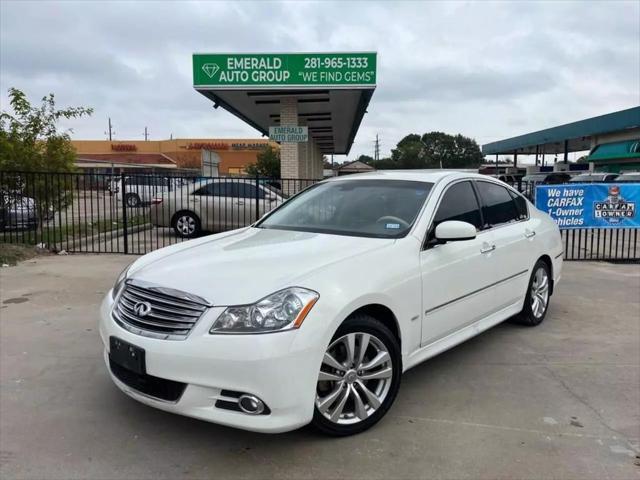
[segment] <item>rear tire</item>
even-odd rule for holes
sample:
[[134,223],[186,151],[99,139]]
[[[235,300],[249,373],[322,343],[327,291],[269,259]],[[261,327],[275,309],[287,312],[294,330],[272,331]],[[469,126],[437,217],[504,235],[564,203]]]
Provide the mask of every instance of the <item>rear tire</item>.
[[515,323],[531,327],[539,325],[545,319],[548,309],[549,302],[551,294],[551,277],[550,270],[546,262],[538,260],[534,266],[528,286],[524,304],[522,311],[511,319],[513,323]]
[[141,205],[141,200],[139,196],[137,194],[133,193],[127,193],[125,197],[125,202],[127,206],[132,208],[136,208]]
[[338,328],[325,354],[316,388],[316,397],[312,425],[323,433],[334,436],[346,436],[363,432],[379,421],[387,412],[394,401],[400,386],[402,370],[400,346],[397,339],[391,331],[377,319],[365,314],[358,314],[348,319]]
[[172,226],[177,236],[184,238],[194,238],[201,234],[201,223],[199,218],[195,213],[188,211],[182,211],[175,214],[172,222]]

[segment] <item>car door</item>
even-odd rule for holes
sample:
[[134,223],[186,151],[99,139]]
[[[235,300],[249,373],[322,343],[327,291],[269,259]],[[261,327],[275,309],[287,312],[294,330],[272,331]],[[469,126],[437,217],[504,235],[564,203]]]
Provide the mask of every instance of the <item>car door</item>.
[[264,193],[261,189],[257,188],[256,184],[250,182],[242,181],[234,184],[234,196],[232,204],[233,211],[231,213],[232,215],[234,228],[241,228],[249,225],[257,219],[257,209],[264,198]]
[[496,183],[478,179],[475,183],[481,203],[484,224],[483,228],[493,233],[493,242],[495,246],[493,267],[495,271],[495,296],[499,301],[497,307],[502,308],[512,305],[524,296],[529,279],[528,270],[534,266],[532,256],[537,249],[534,245],[536,238],[535,228],[529,219],[526,199],[505,187]]
[[202,229],[215,232],[228,230],[233,228],[228,212],[232,199],[230,195],[232,192],[232,183],[228,181],[215,180],[195,190],[191,196],[190,200],[193,211],[200,217]]
[[[480,230],[483,225],[479,202],[471,181],[465,180],[450,184],[440,197],[420,258],[423,301],[422,333],[421,342],[422,346],[432,343],[484,317],[492,311],[495,300],[491,294],[491,286],[494,282],[492,265],[494,252],[492,232]],[[471,223],[479,230],[476,239],[437,244],[434,233],[436,225],[447,220],[457,220]]]

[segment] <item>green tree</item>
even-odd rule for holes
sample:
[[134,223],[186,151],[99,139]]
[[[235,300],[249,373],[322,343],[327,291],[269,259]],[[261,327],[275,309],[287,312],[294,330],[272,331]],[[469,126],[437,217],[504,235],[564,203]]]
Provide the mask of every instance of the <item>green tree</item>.
[[266,145],[258,154],[256,163],[250,165],[246,167],[246,172],[250,175],[257,175],[272,178],[280,178],[280,151],[270,145]]
[[483,156],[479,146],[474,139],[459,134],[455,135],[451,135],[441,132],[434,131],[434,132],[425,133],[421,138],[423,146],[422,158],[424,159],[426,168],[476,168],[480,166],[483,161]]
[[22,91],[11,87],[8,92],[9,103],[13,112],[0,111],[0,170],[69,172],[73,170],[76,156],[68,131],[59,131],[57,122],[61,119],[79,118],[83,116],[92,114],[93,109],[82,107],[72,107],[64,109],[56,109],[54,95],[43,96],[40,107],[33,106]]
[[399,141],[395,149],[392,149],[391,154],[391,160],[394,165],[390,168],[407,169],[426,168],[423,153],[424,147],[422,144],[420,135],[414,134],[409,134]]
[[8,92],[9,102],[12,112],[0,111],[0,169],[2,181],[0,188],[14,197],[23,196],[33,198],[40,223],[51,214],[52,210],[62,210],[71,200],[72,179],[68,176],[54,177],[37,172],[72,172],[77,154],[71,143],[69,131],[60,131],[57,124],[60,119],[79,118],[93,113],[92,108],[76,107],[56,109],[54,95],[50,94],[42,98],[41,105],[37,107],[32,105],[23,92],[11,87]]

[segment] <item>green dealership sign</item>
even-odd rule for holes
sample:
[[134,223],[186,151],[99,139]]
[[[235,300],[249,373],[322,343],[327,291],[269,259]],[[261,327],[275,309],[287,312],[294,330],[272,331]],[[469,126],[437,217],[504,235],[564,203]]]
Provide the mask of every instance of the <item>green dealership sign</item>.
[[319,87],[328,86],[364,88],[376,86],[376,52],[365,53],[307,53],[285,54],[193,54],[193,78],[195,87],[212,87],[221,89],[251,87]]

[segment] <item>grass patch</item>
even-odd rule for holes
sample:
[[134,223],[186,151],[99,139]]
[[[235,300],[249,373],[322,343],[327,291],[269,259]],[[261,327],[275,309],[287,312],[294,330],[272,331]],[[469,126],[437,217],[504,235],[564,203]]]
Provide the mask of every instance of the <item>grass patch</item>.
[[[21,244],[34,245],[43,243],[51,248],[57,245],[62,245],[80,238],[91,236],[96,234],[105,233],[123,228],[124,222],[120,219],[105,219],[92,222],[72,223],[57,225],[53,225],[55,221],[50,222],[52,225],[45,225],[40,229],[28,231],[8,231],[0,232],[0,242],[9,242],[12,244]],[[131,227],[146,223],[146,218],[142,215],[129,218],[126,226]]]
[[0,243],[0,265],[4,266],[5,265],[14,266],[19,262],[41,255],[46,255],[50,252],[30,245]]

